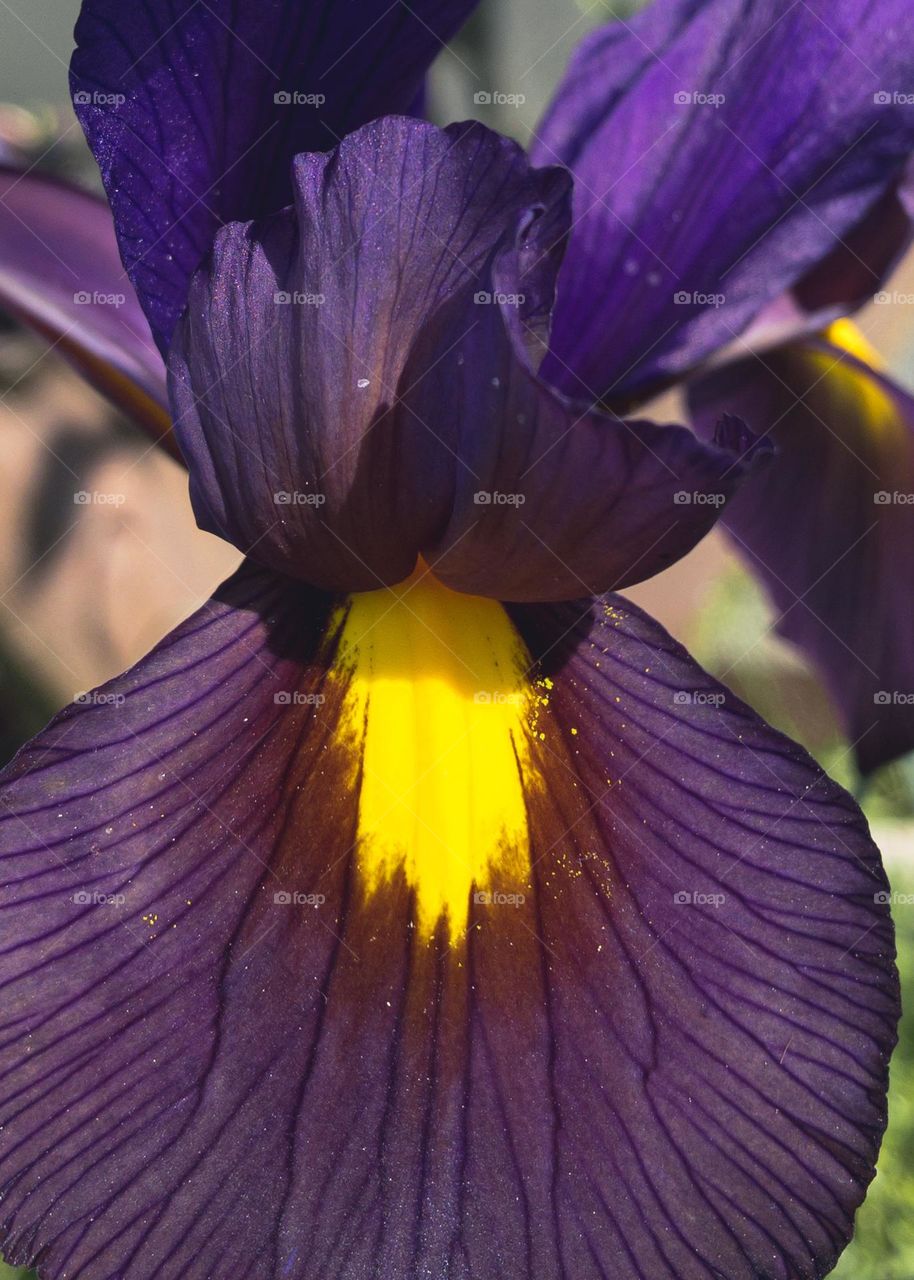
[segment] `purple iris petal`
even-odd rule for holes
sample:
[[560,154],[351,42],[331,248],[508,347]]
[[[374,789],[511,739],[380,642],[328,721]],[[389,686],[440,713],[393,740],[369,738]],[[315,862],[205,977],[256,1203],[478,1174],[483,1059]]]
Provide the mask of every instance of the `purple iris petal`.
[[347,133],[379,114],[409,110],[418,93],[428,65],[472,9],[474,0],[329,0],[305,5],[288,0],[142,0],[125,6],[120,0],[85,0],[77,27],[71,79],[75,108],[100,167],[111,202],[122,255],[161,348],[165,350],[185,301],[188,280],[205,255],[221,222],[264,216],[292,202],[291,160],[299,152],[330,149]]
[[729,342],[768,303],[799,281],[862,225],[896,184],[914,143],[914,108],[909,103],[914,37],[905,0],[816,0],[795,4],[782,0],[664,0],[626,23],[612,23],[585,41],[539,131],[532,153],[539,163],[565,162],[575,175],[575,231],[562,273],[551,354],[543,373],[571,394],[624,400],[680,374]]
[[532,361],[544,340],[567,219],[567,182],[558,170],[531,170],[517,147],[476,124],[441,130],[403,118],[387,118],[351,135],[333,155],[297,159],[297,206],[261,223],[230,226],[219,235],[211,260],[195,277],[169,362],[176,429],[190,467],[192,495],[199,523],[233,542],[258,562],[328,589],[367,589],[407,578],[419,554],[437,563],[443,579],[467,592],[514,599],[562,599],[649,576],[690,549],[714,522],[756,450],[750,435],[733,426],[719,448],[707,448],[687,430],[628,423],[567,403],[536,378]]
[[[546,206],[561,218],[569,184],[559,171],[531,171],[518,146],[476,124],[440,129],[401,117],[388,117],[349,136],[332,156],[306,155],[296,160],[296,206],[261,224],[233,225],[219,235],[211,260],[193,279],[187,313],[176,335],[169,366],[176,427],[192,475],[191,492],[198,521],[267,565],[326,587],[368,589],[408,577],[421,546],[446,518],[455,456],[441,446],[436,407],[427,419],[397,409],[398,385],[412,345],[435,310],[458,290],[488,287],[487,265],[495,248],[529,212]],[[461,337],[447,333],[440,357]]]
[[914,599],[906,566],[914,538],[914,401],[904,390],[840,347],[820,339],[740,361],[694,383],[690,398],[699,428],[707,432],[723,411],[740,413],[777,443],[778,457],[735,498],[725,518],[738,547],[765,584],[778,610],[778,630],[805,650],[824,675],[838,705],[861,767],[867,771],[914,747]]
[[57,719],[2,775],[1,1114],[4,1249],[18,1263],[40,1258],[44,1277],[121,1275],[127,1280],[315,1280],[431,1276],[467,1280],[695,1280],[824,1275],[849,1235],[885,1122],[886,1059],[893,1042],[897,997],[882,871],[859,810],[804,755],[708,678],[658,626],[620,600],[512,612],[538,667],[540,715],[525,774],[531,846],[523,894],[469,903],[468,931],[457,943],[416,931],[413,897],[398,876],[367,894],[357,853],[358,749],[337,731],[347,684],[333,681],[328,597],[248,567],[142,663]]
[[446,453],[453,457],[451,506],[445,526],[420,550],[438,577],[453,589],[514,601],[554,601],[618,588],[647,579],[687,553],[714,524],[764,446],[737,419],[724,419],[711,448],[684,427],[625,420],[566,399],[538,379],[527,352],[530,329],[522,312],[530,277],[542,278],[542,270],[524,274],[514,249],[503,255],[493,276],[492,292],[465,295],[437,313],[418,342],[403,376],[405,411],[422,421],[434,421]]
[[36,329],[101,392],[158,438],[164,438],[170,427],[164,366],[130,283],[119,260],[108,205],[81,190],[49,178],[11,168],[0,170],[0,303],[18,319]]

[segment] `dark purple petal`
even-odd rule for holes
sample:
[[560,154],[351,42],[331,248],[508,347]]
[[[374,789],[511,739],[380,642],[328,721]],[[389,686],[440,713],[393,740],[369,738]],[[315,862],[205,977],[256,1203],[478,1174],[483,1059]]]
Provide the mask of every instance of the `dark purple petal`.
[[623,419],[568,400],[537,378],[526,351],[530,330],[523,311],[531,285],[543,277],[540,269],[524,273],[513,250],[503,257],[493,279],[493,291],[460,298],[435,316],[418,344],[402,378],[404,409],[421,421],[433,422],[441,443],[443,467],[454,457],[451,506],[446,525],[420,549],[437,576],[453,589],[513,601],[554,601],[619,588],[652,576],[689,551],[714,524],[758,453],[758,441],[735,420],[723,421],[715,446],[706,446],[687,428]]
[[914,164],[909,161],[902,178],[875,203],[861,223],[850,231],[834,248],[832,252],[794,286],[793,293],[798,304],[812,317],[827,315],[830,321],[870,301],[882,282],[888,277],[909,246],[914,235]]
[[[266,565],[326,588],[367,589],[407,578],[420,551],[447,519],[457,458],[444,437],[444,407],[431,405],[427,417],[397,406],[400,379],[412,346],[439,306],[458,293],[492,288],[490,264],[497,246],[531,219],[553,230],[567,221],[567,177],[558,171],[531,170],[518,146],[474,123],[442,130],[404,118],[385,118],[350,136],[332,156],[308,155],[296,160],[296,206],[262,223],[234,225],[220,233],[209,262],[194,278],[187,311],[176,334],[169,365],[176,427],[192,476],[192,496],[198,521]],[[528,319],[534,333],[543,329],[542,289],[533,283]],[[439,360],[459,341],[462,332],[439,328]]]
[[109,209],[103,202],[77,188],[32,172],[0,167],[0,305],[51,342],[54,349],[69,360],[92,385],[173,451],[165,379],[165,370],[132,287],[119,260]]
[[[420,649],[395,644],[418,637],[429,591],[453,614],[454,694],[467,695],[479,673],[459,676],[460,662],[508,623],[490,600],[480,634],[460,629],[481,604],[425,583],[356,599],[328,625],[330,598],[248,568],[134,670],[61,715],[1,777],[0,1164],[5,1250],[16,1263],[40,1258],[44,1278],[117,1276],[123,1280],[413,1280],[710,1280],[814,1280],[834,1263],[870,1176],[885,1118],[886,1058],[893,1044],[897,995],[881,865],[858,809],[806,756],[717,686],[652,622],[613,596],[598,605],[512,611],[530,652],[544,659],[529,690],[537,722],[508,742],[529,814],[529,861],[500,867],[487,898],[467,894],[465,932],[425,931],[403,869],[368,886],[360,827],[369,725],[344,714],[360,677],[342,660],[353,617],[376,621],[359,640],[384,697],[385,651],[426,709],[438,695],[417,685]],[[415,736],[415,769],[452,775],[426,752],[440,727],[417,716],[403,722]]]
[[292,201],[291,161],[299,152],[328,150],[350,131],[378,115],[408,110],[416,99],[428,65],[472,9],[474,0],[325,0],[321,3],[296,3],[291,0],[155,0],[125,4],[118,0],[83,0],[71,73],[75,108],[100,167],[111,203],[123,258],[163,352],[185,302],[188,282],[223,222],[255,218],[282,208]]
[[691,389],[691,404],[699,427],[707,429],[723,411],[739,412],[760,432],[768,431],[779,452],[768,468],[753,476],[726,512],[726,522],[739,549],[764,583],[778,610],[778,630],[806,652],[825,678],[842,715],[861,767],[865,772],[914,747],[914,584],[909,563],[914,545],[914,400],[901,388],[838,345],[820,339],[743,360],[696,382]]
[[[694,367],[744,329],[765,305],[810,275],[822,261],[837,253],[843,259],[897,186],[914,143],[914,108],[911,104],[914,34],[905,0],[758,0],[662,0],[626,23],[614,22],[585,40],[538,134],[533,155],[541,163],[565,162],[575,175],[575,232],[561,276],[551,355],[543,373],[570,394],[625,401]],[[868,291],[875,292],[884,263],[866,263],[856,268],[873,272]],[[860,279],[848,282],[858,294]]]
[[[871,1177],[884,1124],[886,1076],[898,1007],[891,929],[880,862],[859,809],[798,747],[772,730],[700,668],[657,624],[619,598],[607,597],[582,619],[574,605],[511,611],[529,647],[557,667],[548,712],[564,733],[545,738],[554,748],[553,796],[563,769],[567,785],[548,832],[538,832],[538,936],[549,947],[545,961],[554,1057],[537,1093],[557,1099],[556,1162],[560,1222],[573,1220],[579,1233],[566,1241],[564,1275],[583,1276],[812,1280],[827,1273],[851,1232],[852,1215]],[[581,791],[590,816],[569,828]],[[570,894],[554,859],[575,877]]]

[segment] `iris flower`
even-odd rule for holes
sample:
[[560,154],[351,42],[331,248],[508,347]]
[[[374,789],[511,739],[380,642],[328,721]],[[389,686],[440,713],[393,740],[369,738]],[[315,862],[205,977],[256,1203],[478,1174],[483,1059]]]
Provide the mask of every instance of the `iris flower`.
[[[676,0],[593,36],[573,64],[529,155],[476,122],[439,129],[410,116],[429,62],[471,7],[457,0],[321,5],[281,0],[85,0],[73,66],[74,100],[106,183],[121,255],[137,295],[109,305],[124,286],[99,203],[39,178],[9,175],[4,190],[4,296],[118,402],[159,434],[173,421],[199,523],[242,549],[245,563],[200,611],[129,671],[62,712],[1,777],[0,1220],[6,1255],[51,1280],[412,1280],[814,1280],[834,1265],[875,1168],[899,1003],[885,877],[859,808],[804,753],[713,680],[651,619],[613,591],[670,565],[780,464],[731,408],[747,393],[725,346],[814,327],[859,300],[861,259],[881,277],[908,231],[900,209],[914,116],[898,98],[912,67],[914,37],[899,0]],[[687,373],[709,437],[630,415],[632,406]],[[847,380],[828,429],[859,408],[865,432],[875,374],[855,359],[830,371]],[[826,489],[758,534],[782,539],[825,510]],[[831,351],[816,340],[768,365]],[[146,322],[169,368],[167,398]]]

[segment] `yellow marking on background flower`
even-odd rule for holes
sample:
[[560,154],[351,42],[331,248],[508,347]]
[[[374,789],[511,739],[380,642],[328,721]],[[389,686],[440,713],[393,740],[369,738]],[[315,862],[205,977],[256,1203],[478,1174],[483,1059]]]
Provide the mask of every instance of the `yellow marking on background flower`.
[[336,667],[348,678],[342,728],[357,748],[361,767],[357,861],[368,893],[376,892],[402,871],[416,895],[417,927],[427,937],[445,917],[452,939],[466,931],[470,893],[510,885],[522,890],[528,882],[530,859],[525,790],[536,785],[536,771],[531,765],[531,731],[536,717],[529,654],[503,607],[495,601],[451,592],[421,567],[408,581],[393,588],[352,595],[342,608]]
[[847,352],[878,371],[883,371],[886,367],[885,362],[878,351],[851,320],[843,318],[834,322],[825,330],[824,335],[827,341]]
[[897,407],[877,376],[886,366],[879,353],[850,320],[843,319],[833,323],[824,333],[825,338],[833,345],[867,366],[867,372],[848,362],[837,361],[836,357],[824,351],[804,349],[804,358],[809,360],[818,378],[805,393],[802,400],[827,423],[836,418],[832,405],[854,405],[857,422],[866,426],[867,434],[880,437],[899,434]]

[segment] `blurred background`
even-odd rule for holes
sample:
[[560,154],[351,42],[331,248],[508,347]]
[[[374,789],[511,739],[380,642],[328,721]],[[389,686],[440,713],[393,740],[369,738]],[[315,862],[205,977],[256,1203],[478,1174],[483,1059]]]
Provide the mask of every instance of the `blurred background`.
[[[130,665],[207,598],[238,561],[237,554],[193,525],[184,472],[101,401],[45,346],[0,314],[0,763],[4,763],[57,709]],[[799,740],[864,804],[897,891],[914,895],[914,757],[887,767],[862,790],[826,692],[797,651],[774,635],[775,615],[722,536],[714,533],[675,567],[629,594],[687,644],[698,660],[777,726]],[[474,20],[433,68],[429,112],[442,123],[471,116],[526,142],[575,45],[594,25],[630,14],[638,3],[571,0],[484,0]],[[97,175],[68,104],[66,74],[79,0],[32,0],[13,9],[0,0],[0,150],[12,145],[39,167],[97,187]],[[832,1275],[842,1280],[914,1280],[914,1018],[903,1021],[901,1046],[893,1062],[890,1125],[874,1187],[858,1217],[857,1237]],[[867,307],[858,322],[901,380],[914,387],[914,308],[897,303]],[[914,1008],[914,905],[898,904],[896,912],[903,987]],[[900,268],[891,288],[914,297],[914,257]],[[108,503],[80,504],[74,496],[83,491],[113,495]],[[488,105],[485,95],[507,95],[513,105]],[[27,1275],[0,1265],[0,1280]]]

